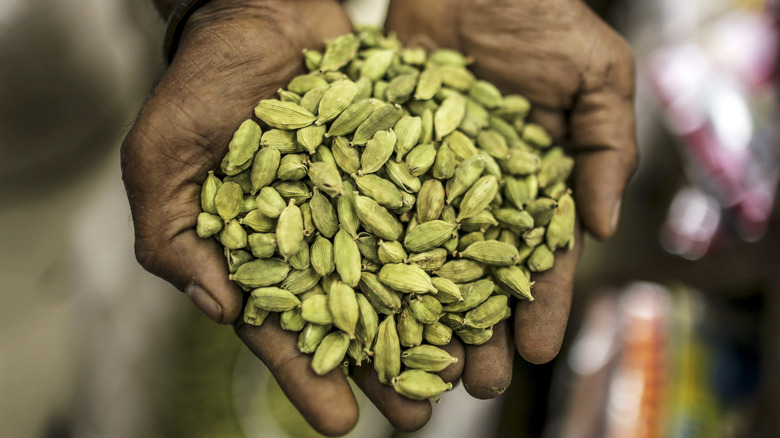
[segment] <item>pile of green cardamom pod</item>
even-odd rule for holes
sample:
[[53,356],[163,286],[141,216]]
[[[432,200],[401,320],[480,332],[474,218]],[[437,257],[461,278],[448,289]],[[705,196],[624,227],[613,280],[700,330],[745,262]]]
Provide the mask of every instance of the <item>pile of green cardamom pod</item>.
[[356,31],[327,42],[325,51],[306,50],[303,57],[308,73],[293,78],[277,99],[261,100],[255,109],[257,120],[245,120],[235,132],[221,166],[222,179],[210,172],[202,187],[197,232],[203,238],[215,237],[225,249],[231,279],[249,293],[242,317],[247,324],[261,325],[270,312],[279,312],[282,329],[299,332],[299,351],[313,354],[312,368],[320,376],[351,361],[354,366],[374,366],[381,381],[410,399],[434,399],[452,387],[435,374],[458,360],[441,348],[455,335],[468,344],[483,344],[491,338],[493,325],[509,317],[514,299],[533,300],[531,275],[553,267],[555,249],[573,245],[574,203],[565,182],[575,164],[539,125],[524,121],[531,105],[522,95],[502,95],[494,85],[476,78],[468,69],[469,59],[455,50],[439,49],[428,54],[423,49],[403,47],[397,39],[371,27],[357,27]]

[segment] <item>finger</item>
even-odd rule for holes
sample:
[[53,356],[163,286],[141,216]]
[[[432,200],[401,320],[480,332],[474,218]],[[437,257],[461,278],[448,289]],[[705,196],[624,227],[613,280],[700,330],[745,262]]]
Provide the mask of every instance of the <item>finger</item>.
[[236,329],[238,336],[249,348],[268,368],[284,392],[293,404],[317,431],[327,436],[341,436],[350,431],[357,422],[359,414],[356,400],[343,373],[337,368],[322,376],[318,376],[311,367],[312,355],[301,353],[297,347],[297,333],[282,330],[277,315],[273,314],[259,327],[246,324],[239,324]]
[[466,345],[465,349],[466,355],[466,362],[462,378],[464,386],[468,393],[477,399],[490,399],[500,396],[509,386],[512,379],[512,367],[514,355],[514,347],[509,325],[505,320],[493,326],[493,337],[483,345]]
[[[443,47],[457,48],[459,44],[458,32],[457,27],[451,24],[457,22],[458,8],[457,2],[450,0],[441,0],[434,2],[421,2],[414,0],[392,0],[388,9],[385,24],[386,31],[395,33],[400,40],[406,45],[413,46],[421,46],[428,49]],[[433,21],[431,17],[438,17]]]
[[522,357],[529,362],[539,364],[548,362],[554,358],[560,350],[570,311],[574,276],[582,247],[581,233],[578,228],[575,234],[576,242],[573,250],[558,250],[555,254],[555,263],[552,269],[532,276],[535,282],[532,289],[533,301],[520,301],[515,308],[514,325],[515,346]]
[[441,371],[437,373],[445,382],[456,382],[462,375],[465,365],[466,351],[462,343],[454,337],[448,344],[438,347],[444,350],[457,360],[457,362],[451,364]]
[[638,157],[635,135],[634,100],[634,72],[631,52],[625,41],[602,23],[601,38],[594,39],[590,64],[591,68],[585,74],[583,87],[575,100],[570,119],[570,138],[576,161],[574,172],[575,194],[581,219],[585,228],[598,238],[604,239],[610,237],[615,231],[620,213],[620,201],[626,185],[636,168]]
[[394,427],[403,432],[413,432],[423,427],[430,419],[432,412],[432,407],[428,400],[419,401],[406,398],[395,391],[392,386],[381,383],[373,366],[364,365],[353,368],[352,378],[365,394]]

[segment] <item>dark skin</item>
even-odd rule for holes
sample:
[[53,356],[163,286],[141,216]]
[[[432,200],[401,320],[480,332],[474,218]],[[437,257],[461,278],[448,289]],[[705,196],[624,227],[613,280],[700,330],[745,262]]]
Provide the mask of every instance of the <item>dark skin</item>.
[[[241,324],[242,292],[230,280],[220,245],[210,239],[199,239],[195,232],[200,186],[210,169],[220,162],[235,128],[249,116],[260,99],[276,97],[274,92],[302,70],[301,49],[321,48],[322,41],[351,31],[351,25],[338,2],[321,0],[211,0],[188,19],[177,53],[122,144],[122,170],[134,222],[138,263],[186,293],[207,316],[220,323],[233,325],[238,336],[267,366],[290,399],[317,431],[327,435],[342,435],[353,428],[359,416],[356,400],[340,370],[318,377],[311,371],[311,356],[298,352],[295,334],[281,330],[277,317],[271,317],[260,327]],[[603,239],[615,232],[616,206],[636,162],[632,112],[633,82],[630,54],[624,43],[577,0],[498,2],[456,1],[419,2],[394,0],[391,5],[386,26],[407,43],[424,34],[431,45],[457,48],[475,57],[474,73],[497,84],[505,92],[519,92],[529,97],[537,108],[532,115],[569,146],[577,161],[574,185],[584,229]],[[494,398],[509,386],[515,347],[525,359],[538,364],[550,360],[557,354],[568,317],[573,277],[581,244],[574,251],[558,253],[554,269],[536,277],[535,302],[518,304],[513,320],[495,326],[493,339],[481,347],[465,346],[456,341],[445,347],[458,361],[440,374],[449,382],[461,378],[466,389],[477,398]],[[379,383],[372,366],[355,368],[354,381],[397,429],[408,431],[419,429],[429,420],[432,411],[430,402],[404,399],[390,387]],[[535,62],[507,63],[512,59],[531,59]],[[511,36],[497,35],[503,30],[511,31]]]

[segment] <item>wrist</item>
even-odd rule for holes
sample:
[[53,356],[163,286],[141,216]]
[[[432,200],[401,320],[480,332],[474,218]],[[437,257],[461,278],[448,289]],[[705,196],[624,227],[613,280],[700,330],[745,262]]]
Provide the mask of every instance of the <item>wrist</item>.
[[180,41],[186,21],[195,10],[210,0],[154,0],[154,3],[163,19],[166,21],[166,26],[163,43],[163,53],[167,62],[171,61]]

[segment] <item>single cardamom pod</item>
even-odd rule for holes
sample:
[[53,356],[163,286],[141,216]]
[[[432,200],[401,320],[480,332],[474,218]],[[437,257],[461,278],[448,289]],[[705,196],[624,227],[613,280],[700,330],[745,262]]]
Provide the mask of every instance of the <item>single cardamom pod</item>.
[[349,344],[349,338],[347,334],[339,331],[335,331],[325,336],[325,337],[320,343],[313,355],[312,362],[312,368],[316,374],[322,376],[335,369],[340,365],[346,355]]
[[303,52],[306,68],[310,71],[317,70],[322,60],[322,53],[316,50],[310,49],[304,49]]
[[537,246],[545,241],[545,236],[547,229],[543,227],[537,227],[523,233],[522,237],[526,245],[533,247]]
[[437,322],[442,314],[442,305],[434,295],[424,295],[418,295],[409,301],[409,307],[412,313],[417,320],[424,324],[431,324]]
[[308,174],[312,183],[321,191],[332,197],[342,196],[343,190],[340,174],[335,165],[328,164],[323,162],[315,162],[310,165]]
[[344,137],[335,137],[332,143],[332,153],[337,165],[340,170],[347,174],[357,173],[360,168],[360,161],[361,155],[357,148],[350,145],[348,140]]
[[378,312],[385,314],[393,314],[398,312],[401,307],[401,301],[397,294],[381,283],[377,275],[369,272],[361,272],[361,280],[359,284],[361,290],[367,299]]
[[311,246],[310,262],[313,269],[321,276],[326,276],[331,274],[335,269],[333,246],[331,241],[319,234],[316,237],[314,242]]
[[495,266],[511,266],[519,263],[519,255],[515,246],[493,240],[489,241],[475,242],[467,247],[464,251],[460,252],[460,256],[466,258],[482,263]]
[[395,77],[389,82],[388,87],[385,91],[385,97],[388,102],[402,104],[409,100],[417,84],[418,75],[416,68],[413,73],[399,75]]
[[197,220],[196,231],[199,237],[206,238],[213,236],[223,229],[223,222],[218,215],[202,212],[198,215]]
[[302,154],[286,154],[281,158],[279,167],[277,173],[277,178],[286,181],[298,181],[305,177],[308,173],[308,163],[306,157]]
[[315,123],[321,125],[334,119],[340,115],[352,102],[359,90],[358,86],[350,80],[345,79],[333,82],[325,93],[320,101],[318,109],[318,117]]
[[539,197],[528,203],[525,209],[533,218],[534,224],[536,226],[546,226],[550,221],[554,215],[556,210],[558,207],[558,202],[551,198],[543,197]]
[[379,205],[376,201],[367,197],[355,195],[355,206],[358,217],[361,223],[367,231],[384,240],[397,240],[400,235],[400,232],[395,223],[396,219],[383,207]]
[[261,101],[254,109],[255,115],[261,120],[270,126],[276,128],[289,130],[303,128],[313,123],[317,117],[297,104],[292,102],[283,102],[276,99],[267,99]]
[[392,50],[378,50],[371,53],[366,59],[360,71],[360,77],[366,77],[372,81],[376,81],[382,78],[386,73],[391,64],[396,57],[396,52]]
[[310,202],[302,202],[300,205],[302,219],[304,225],[304,229],[303,233],[305,238],[309,237],[316,231],[313,219],[313,215],[311,209]]
[[433,51],[428,58],[428,63],[444,66],[464,67],[472,62],[471,58],[465,56],[457,50],[445,48],[440,48]]
[[341,229],[336,233],[333,243],[334,245],[334,259],[336,270],[344,283],[351,287],[358,286],[361,276],[361,255],[356,242],[345,230]]
[[477,145],[484,151],[491,156],[498,159],[507,159],[509,152],[509,148],[503,136],[496,131],[488,129],[489,130],[482,130],[477,137]]
[[404,350],[401,354],[401,360],[407,367],[434,373],[442,371],[450,365],[459,361],[444,350],[432,345],[421,345]]
[[258,259],[264,259],[272,257],[275,253],[277,248],[276,237],[274,233],[253,233],[248,235],[248,244],[252,253],[252,255]]
[[396,264],[385,264],[380,271],[378,276],[380,281],[389,287],[397,291],[407,293],[416,293],[420,294],[437,292],[431,283],[430,276],[424,271],[416,265]]
[[503,190],[506,197],[517,209],[522,209],[530,202],[536,199],[539,187],[537,176],[534,174],[523,177],[505,177]]
[[473,232],[478,231],[484,233],[488,228],[499,225],[498,221],[492,213],[488,210],[483,210],[478,213],[461,221],[461,231],[468,232]]
[[456,312],[445,312],[440,319],[439,323],[443,324],[452,330],[459,330],[464,328],[463,323],[463,314]]
[[268,311],[260,308],[254,305],[251,295],[244,309],[243,317],[243,321],[247,324],[257,326],[261,326],[267,317],[271,313]]
[[495,116],[505,117],[510,120],[518,117],[522,119],[527,115],[531,107],[531,105],[527,98],[517,94],[513,95],[505,95],[502,106],[494,111]]
[[401,161],[404,157],[412,148],[418,144],[422,133],[422,119],[419,117],[411,116],[407,115],[400,118],[393,129],[397,136],[397,140],[394,146],[397,161]]
[[349,339],[355,339],[355,332],[360,313],[359,312],[358,304],[355,292],[353,288],[341,281],[337,281],[331,288],[328,294],[328,307],[333,318],[333,324],[342,331],[348,334]]
[[552,145],[552,140],[550,136],[542,126],[534,123],[526,123],[522,133],[522,139],[526,142],[541,148],[545,148]]
[[212,214],[218,214],[215,202],[216,195],[223,183],[213,173],[213,171],[209,171],[207,177],[202,186],[200,199],[201,201],[201,207],[204,212]]
[[286,206],[286,203],[282,197],[273,187],[267,186],[262,188],[256,198],[257,208],[264,216],[271,218],[277,219]]
[[272,185],[282,197],[288,200],[294,200],[297,202],[302,201],[311,197],[311,193],[307,185],[302,181],[275,181]]
[[257,232],[264,233],[275,232],[277,221],[274,219],[265,216],[257,210],[253,210],[246,214],[243,218],[239,219],[240,224],[248,227]]
[[445,137],[443,141],[443,144],[448,146],[456,156],[459,162],[465,160],[477,154],[478,152],[473,140],[468,137],[460,131],[455,131]]
[[368,174],[362,176],[355,174],[352,177],[360,192],[364,195],[372,199],[382,206],[389,208],[400,208],[403,204],[403,199],[401,191],[392,182],[372,174]]
[[308,354],[314,353],[326,335],[330,333],[331,327],[330,325],[323,325],[311,323],[307,323],[305,327],[300,332],[297,345],[299,350],[303,353]]
[[568,245],[574,237],[575,221],[575,204],[573,198],[568,194],[564,194],[558,201],[558,206],[546,229],[546,241],[549,248],[554,250]]
[[325,81],[325,85],[321,85],[308,91],[303,95],[299,105],[307,111],[313,114],[317,113],[320,102],[325,93],[329,90],[329,86],[327,85],[327,81]]
[[346,65],[355,57],[360,46],[360,42],[354,34],[346,34],[336,38],[330,42],[327,46],[318,70],[324,72],[331,71],[335,71]]
[[374,350],[374,367],[381,383],[389,384],[393,378],[399,375],[401,370],[400,349],[400,343],[395,321],[393,315],[387,315],[378,327]]
[[422,223],[429,222],[437,219],[441,216],[445,203],[445,189],[442,183],[436,179],[430,179],[423,183],[417,197],[417,212],[418,220]]
[[458,226],[442,220],[434,220],[428,222],[422,223],[412,230],[407,233],[404,239],[404,245],[409,251],[418,253],[431,250],[441,245],[450,238]]
[[447,181],[445,190],[447,195],[447,203],[451,203],[457,198],[468,190],[482,175],[486,165],[485,157],[476,154],[461,162],[455,169],[453,177]]
[[292,199],[279,216],[276,229],[277,244],[280,255],[286,260],[291,256],[299,251],[304,238],[303,229],[304,231],[303,220],[300,209]]
[[360,225],[355,206],[355,189],[350,182],[345,180],[346,181],[342,181],[343,195],[337,198],[336,199],[336,207],[340,226],[348,232],[353,238],[357,238],[357,231]]
[[443,304],[448,304],[457,302],[461,302],[464,300],[459,287],[452,281],[446,278],[437,276],[431,276],[431,282],[438,291],[436,298]]
[[441,88],[443,79],[437,67],[429,66],[420,73],[419,79],[415,91],[414,98],[418,100],[423,100],[432,99]]
[[403,114],[401,109],[393,105],[384,105],[386,106],[375,107],[370,116],[362,123],[357,128],[353,137],[352,145],[364,145],[372,138],[376,132],[390,129],[396,124]]
[[305,150],[296,140],[296,131],[287,131],[279,129],[271,129],[264,133],[261,138],[261,143],[264,148],[270,148],[275,149],[282,154],[299,153]]
[[333,122],[330,126],[326,134],[327,137],[344,136],[354,132],[372,113],[374,109],[373,101],[367,99],[357,101],[356,97],[356,101],[348,106]]
[[286,278],[290,270],[290,266],[282,260],[273,258],[263,259],[246,262],[239,266],[235,273],[231,274],[229,278],[244,286],[251,288],[265,287],[280,283]]
[[484,302],[466,313],[464,317],[463,326],[481,329],[485,329],[490,327],[502,320],[508,307],[508,298],[503,295],[491,296]]
[[421,144],[415,147],[406,155],[405,160],[410,173],[414,176],[420,176],[426,173],[433,165],[435,161],[437,153],[436,146],[432,143],[425,144]]
[[320,76],[315,74],[305,74],[294,77],[287,86],[289,90],[298,94],[303,95],[313,89],[325,86],[328,86],[328,82]]
[[531,293],[532,284],[518,266],[511,266],[497,269],[494,273],[493,277],[497,283],[510,292],[514,296],[521,299],[526,299],[530,301],[534,299]]
[[419,143],[424,144],[433,142],[434,116],[435,109],[425,108],[419,116],[421,119],[421,131]]
[[434,129],[436,136],[436,140],[441,141],[447,135],[453,132],[460,124],[465,114],[466,100],[460,93],[455,92],[441,102],[441,104],[434,114]]
[[297,142],[305,148],[310,154],[314,154],[318,148],[322,143],[326,129],[326,127],[324,126],[311,125],[300,129],[296,133]]
[[406,347],[414,347],[420,345],[423,340],[424,325],[420,321],[416,319],[407,303],[403,303],[402,308],[397,321],[397,329],[400,345]]
[[449,147],[448,145],[444,144],[439,148],[432,170],[433,177],[442,180],[447,180],[453,177],[458,163],[455,155]]
[[546,244],[541,244],[534,248],[526,263],[529,269],[533,272],[543,272],[553,267],[554,263],[554,254]]
[[526,210],[518,210],[511,208],[501,208],[499,209],[494,209],[493,214],[500,224],[503,227],[517,233],[522,233],[531,229],[536,225],[532,216]]
[[464,327],[455,331],[455,332],[462,341],[467,344],[472,345],[481,345],[485,343],[492,338],[493,332],[492,328],[482,329],[472,328],[468,327]]
[[457,283],[463,283],[477,280],[484,277],[485,273],[485,266],[478,262],[466,259],[457,259],[446,262],[439,270],[434,272],[438,275],[447,278]]
[[301,302],[295,295],[288,291],[277,287],[262,287],[252,290],[251,295],[255,306],[271,312],[283,312],[301,306]]
[[415,193],[419,191],[421,187],[420,179],[410,173],[407,164],[403,161],[398,161],[388,160],[385,164],[385,172],[388,178],[398,187],[408,193]]
[[446,345],[451,341],[452,335],[452,329],[441,322],[436,322],[436,323],[424,325],[423,336],[424,341],[432,345],[441,346]]
[[311,267],[303,270],[292,270],[281,284],[280,287],[296,295],[301,294],[311,289],[317,285],[321,278],[320,274]]
[[509,148],[517,148],[520,144],[520,136],[513,126],[505,120],[496,116],[491,116],[488,120],[489,127],[502,136]]
[[226,222],[236,217],[240,211],[243,199],[243,192],[241,188],[238,184],[232,182],[228,182],[222,184],[217,191],[215,197],[214,202],[217,212],[222,219]]
[[501,108],[503,105],[503,98],[501,92],[492,84],[483,80],[476,80],[469,91],[469,96],[481,104],[486,108],[491,109]]
[[378,243],[378,247],[377,254],[379,259],[382,264],[395,263],[404,263],[408,256],[402,244],[397,241],[384,241],[380,240]]
[[458,243],[458,256],[462,257],[461,251],[463,251],[474,243],[479,242],[484,242],[485,238],[484,233],[480,231],[473,231],[461,236]]
[[247,244],[247,233],[238,221],[233,220],[226,221],[223,229],[217,234],[217,238],[223,246],[229,249],[235,250],[244,248]]
[[356,294],[358,306],[359,316],[355,331],[355,335],[358,341],[362,344],[364,352],[369,353],[372,346],[378,330],[379,318],[375,309],[367,298],[361,293]]
[[302,317],[300,308],[293,308],[293,309],[285,311],[280,314],[280,324],[282,329],[288,331],[299,332],[308,324]]
[[328,295],[315,295],[303,300],[301,306],[302,318],[308,322],[320,325],[330,325],[333,321],[333,317],[330,311],[328,303],[329,301]]
[[392,129],[385,131],[380,130],[376,132],[371,140],[367,142],[364,150],[361,156],[361,169],[359,173],[364,174],[369,174],[378,171],[386,163],[393,152],[397,137],[393,130]]
[[506,160],[500,160],[499,163],[504,171],[512,175],[518,175],[518,176],[534,174],[539,170],[541,163],[539,156],[536,153],[519,149],[510,149]]
[[488,175],[480,178],[466,191],[460,204],[458,216],[458,221],[474,215],[487,207],[498,192],[498,181],[496,177],[492,175]]
[[376,263],[380,263],[378,255],[379,239],[375,236],[368,233],[363,232],[358,235],[356,241],[357,245],[360,252],[363,257],[372,261]]
[[437,397],[446,391],[452,389],[452,383],[444,382],[438,375],[419,370],[412,369],[403,372],[397,377],[392,380],[393,388],[400,394],[408,398],[415,400],[424,400]]
[[427,272],[434,272],[443,266],[447,259],[448,251],[444,248],[435,248],[431,250],[419,253],[413,253],[406,259],[406,263],[415,264]]

